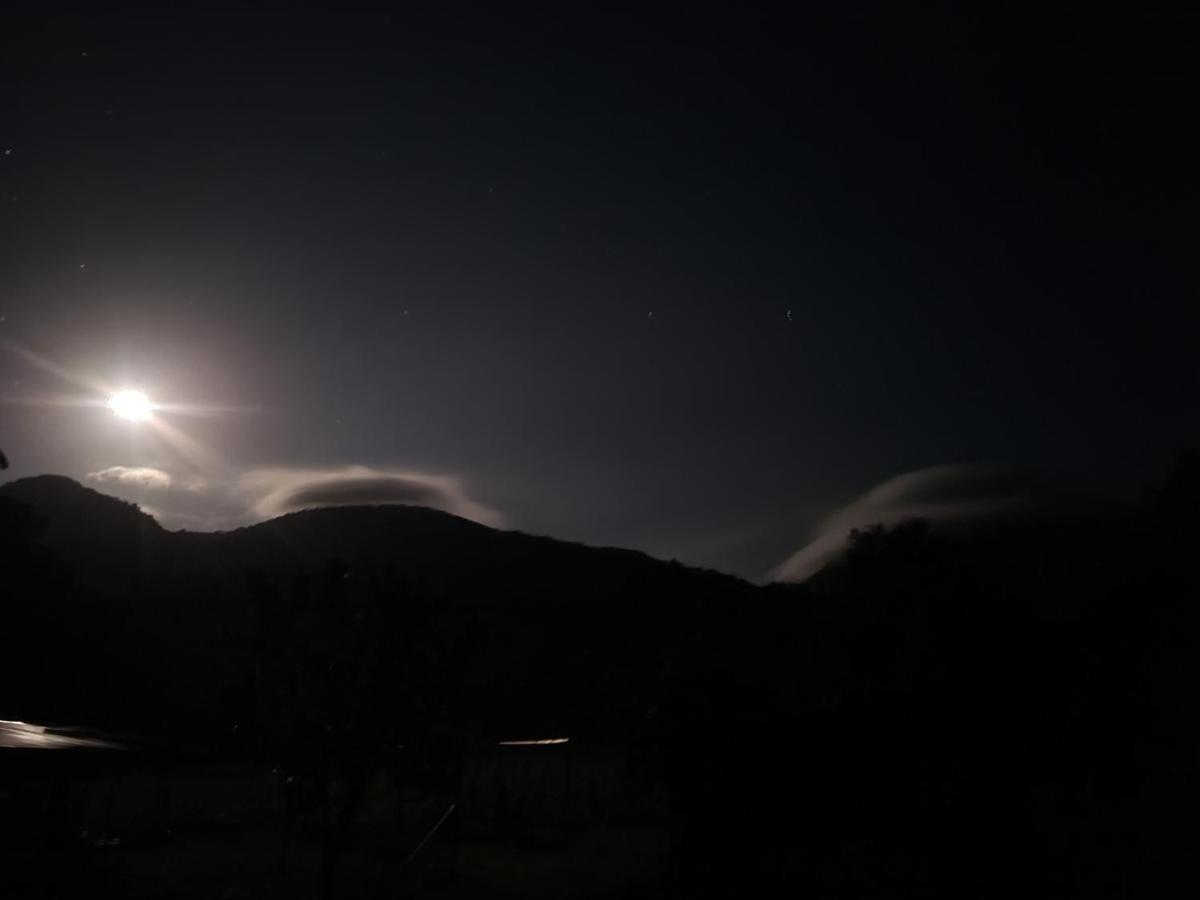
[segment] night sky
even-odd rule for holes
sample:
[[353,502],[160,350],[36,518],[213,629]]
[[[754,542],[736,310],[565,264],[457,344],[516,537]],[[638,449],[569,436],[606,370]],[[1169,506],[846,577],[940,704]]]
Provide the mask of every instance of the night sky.
[[[818,5],[786,17],[642,5],[472,9],[245,13],[239,4],[188,14],[164,3],[147,12],[29,13],[6,18],[0,96],[0,440],[12,463],[9,478],[54,471],[144,504],[171,527],[226,528],[313,502],[422,501],[505,527],[645,551],[760,579],[819,531],[819,523],[884,481],[932,467],[935,474],[988,462],[1029,468],[1094,492],[1133,493],[1200,437],[1194,277],[1196,21],[1178,7],[1133,4],[1112,20],[1085,4],[1039,4],[993,13],[950,4]],[[165,427],[120,420],[102,405],[114,388],[145,390]]]

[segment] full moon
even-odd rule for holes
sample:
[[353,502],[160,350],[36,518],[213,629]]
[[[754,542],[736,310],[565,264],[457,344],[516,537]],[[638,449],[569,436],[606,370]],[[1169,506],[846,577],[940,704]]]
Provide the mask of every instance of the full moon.
[[107,405],[117,416],[132,421],[145,421],[150,419],[154,406],[145,394],[136,390],[122,390],[112,395],[108,401]]

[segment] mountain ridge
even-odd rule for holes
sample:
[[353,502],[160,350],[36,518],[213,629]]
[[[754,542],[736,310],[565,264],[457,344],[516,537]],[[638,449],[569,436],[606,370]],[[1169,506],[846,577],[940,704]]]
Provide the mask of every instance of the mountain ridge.
[[402,504],[327,506],[289,512],[274,518],[228,530],[209,532],[166,529],[136,505],[57,474],[43,474],[0,483],[0,496],[29,506],[41,519],[46,532],[39,542],[80,562],[96,555],[80,552],[85,543],[111,544],[114,537],[134,529],[141,532],[138,540],[174,559],[186,542],[196,548],[252,544],[256,548],[247,555],[265,551],[267,559],[290,556],[341,556],[379,563],[390,556],[412,557],[394,543],[398,538],[417,542],[428,552],[437,537],[457,541],[467,553],[486,551],[489,557],[501,551],[527,558],[540,552],[570,556],[579,561],[588,556],[647,570],[658,568],[726,582],[727,586],[754,587],[751,583],[727,573],[661,559],[632,548],[593,545],[515,530],[499,529],[431,507]]
[[[356,609],[376,609],[391,624],[377,637],[379,654],[409,654],[409,627],[448,647],[439,651],[469,694],[475,722],[503,715],[505,726],[527,721],[530,728],[585,727],[583,709],[597,721],[635,723],[676,647],[690,645],[720,615],[761,606],[779,596],[730,575],[659,560],[637,550],[596,547],[496,529],[434,509],[398,505],[312,508],[227,532],[168,532],[133,505],[56,475],[0,484],[0,526],[15,507],[31,510],[39,522],[11,529],[3,543],[15,560],[8,603],[2,608],[13,628],[29,635],[28,652],[9,661],[16,672],[39,671],[37,696],[15,692],[9,702],[16,716],[139,728],[170,709],[164,727],[187,730],[202,716],[219,730],[235,715],[248,719],[257,656],[266,642],[288,654],[296,648],[280,634],[281,622],[292,621],[302,634],[313,616],[340,621]],[[759,620],[753,614],[725,623],[720,640],[750,643]],[[91,672],[119,671],[107,688],[90,687]],[[35,647],[55,648],[43,661]],[[321,640],[319,629],[299,641]]]

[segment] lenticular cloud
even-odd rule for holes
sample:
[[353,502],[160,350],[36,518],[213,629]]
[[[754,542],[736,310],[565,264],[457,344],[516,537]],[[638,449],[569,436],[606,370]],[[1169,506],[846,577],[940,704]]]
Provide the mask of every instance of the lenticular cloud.
[[820,525],[812,539],[775,569],[770,576],[773,580],[798,582],[806,579],[822,569],[840,553],[853,530],[878,524],[892,525],[908,519],[923,519],[935,525],[967,522],[1035,508],[1039,493],[1025,475],[1006,467],[983,464],[961,464],[936,466],[903,474],[887,480],[830,516]]
[[307,508],[327,506],[404,504],[431,507],[496,528],[503,523],[502,515],[469,498],[458,478],[407,471],[384,470],[361,466],[330,469],[277,468],[257,469],[244,474],[240,483],[243,490],[253,497],[253,513],[260,518],[268,518]]

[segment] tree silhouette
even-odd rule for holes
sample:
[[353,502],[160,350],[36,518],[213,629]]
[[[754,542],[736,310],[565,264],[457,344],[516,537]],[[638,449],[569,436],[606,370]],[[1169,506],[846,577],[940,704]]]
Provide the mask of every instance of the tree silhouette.
[[385,770],[400,778],[402,759],[444,730],[451,686],[439,655],[439,638],[433,620],[431,599],[428,590],[389,571],[359,573],[338,559],[330,559],[320,572],[299,576],[286,595],[260,573],[250,573],[249,582],[255,601],[254,680],[259,709],[259,739],[286,778],[288,811],[294,821],[317,819],[323,850],[321,895],[333,896],[337,868],[349,829],[373,775]]

